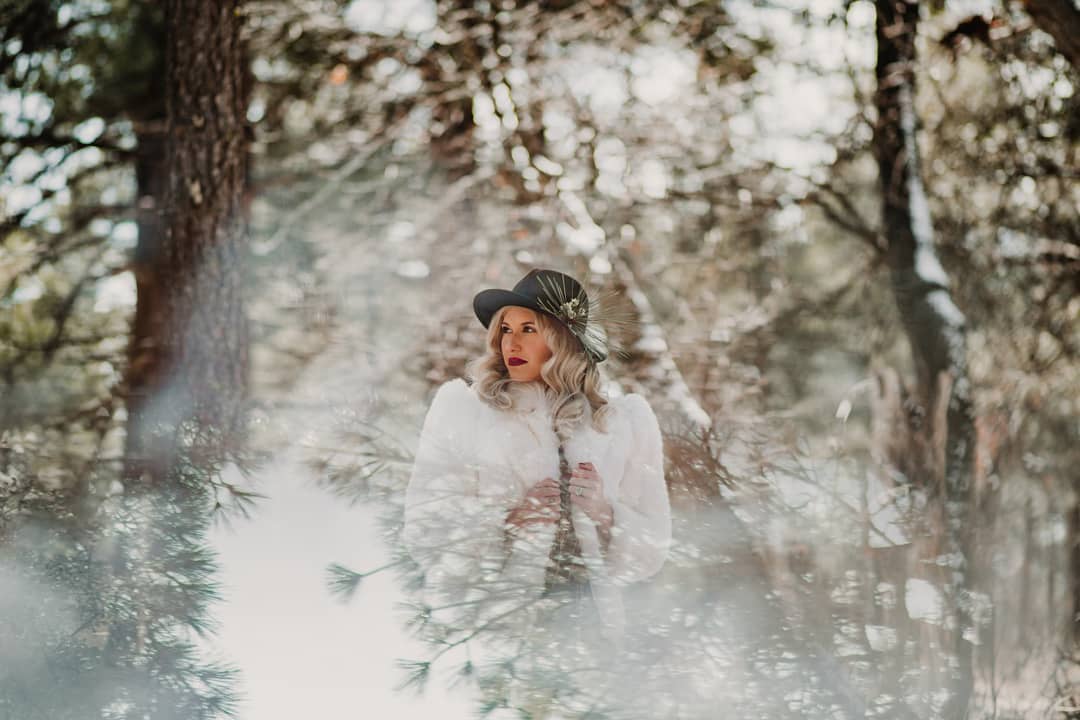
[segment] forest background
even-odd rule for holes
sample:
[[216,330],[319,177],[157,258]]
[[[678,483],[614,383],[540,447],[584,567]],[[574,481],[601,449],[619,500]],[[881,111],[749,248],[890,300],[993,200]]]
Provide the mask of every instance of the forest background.
[[[702,717],[721,700],[763,717],[1077,717],[1080,698],[1076,610],[1080,601],[1080,427],[1080,111],[1080,8],[1071,0],[1010,2],[541,0],[271,1],[0,0],[0,618],[0,718],[217,717],[240,712],[244,668],[207,658],[220,579],[207,533],[215,520],[230,519],[237,535],[260,522],[260,476],[289,456],[302,471],[291,480],[375,509],[402,598],[413,598],[423,579],[395,543],[411,449],[433,387],[461,373],[484,339],[467,303],[479,288],[509,286],[532,266],[556,267],[625,296],[639,324],[625,354],[604,365],[613,391],[644,393],[662,420],[677,540],[656,587],[668,589],[651,624],[664,652],[647,684],[668,716]],[[413,602],[411,620],[425,656],[408,664],[405,682],[419,685],[439,667],[461,677],[484,713],[521,711],[502,679],[529,662],[511,654],[472,662],[486,636]],[[333,565],[323,592],[349,597],[372,569]],[[606,712],[569,696],[557,710],[577,718]]]

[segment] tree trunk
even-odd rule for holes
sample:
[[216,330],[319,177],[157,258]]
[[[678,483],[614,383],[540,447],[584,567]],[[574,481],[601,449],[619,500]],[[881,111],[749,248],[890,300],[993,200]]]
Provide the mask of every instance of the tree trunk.
[[1023,4],[1037,26],[1053,38],[1056,48],[1070,63],[1075,69],[1080,70],[1080,10],[1073,0],[1025,0]]
[[158,122],[138,129],[135,162],[137,190],[137,214],[138,242],[132,263],[137,299],[128,353],[127,388],[128,435],[126,455],[133,473],[141,470],[141,465],[133,459],[142,458],[148,449],[142,447],[141,434],[135,430],[148,424],[149,402],[159,381],[162,354],[159,345],[163,325],[162,314],[165,301],[164,292],[168,285],[157,276],[159,257],[164,237],[163,216],[168,170],[165,159],[165,122],[163,118]]
[[199,437],[214,439],[201,449],[217,455],[238,430],[240,414],[247,391],[248,329],[241,293],[240,261],[245,238],[243,203],[247,162],[245,58],[240,38],[240,0],[170,0],[166,6],[167,47],[165,163],[169,174],[162,185],[151,190],[163,192],[162,231],[157,234],[152,213],[140,218],[148,235],[141,237],[136,265],[139,296],[131,352],[128,469],[144,481],[159,482],[171,467],[179,433],[197,429]]
[[[921,429],[940,446],[940,471],[931,478],[909,478],[913,483],[926,485],[932,494],[940,495],[946,554],[951,568],[953,597],[962,598],[970,589],[973,441],[972,411],[966,365],[965,318],[951,299],[948,278],[936,254],[928,201],[920,175],[914,102],[916,47],[919,6],[917,0],[876,0],[877,86],[875,101],[878,117],[874,133],[874,149],[880,172],[883,201],[883,227],[888,244],[887,259],[894,293],[912,351],[916,376],[916,393],[925,418]],[[959,624],[953,645],[960,667],[947,717],[961,717],[966,710],[973,684],[971,643],[963,638],[964,631],[973,625],[966,603],[956,602]],[[944,409],[944,427],[935,427],[936,408]]]
[[[1074,503],[1068,514],[1067,531],[1067,549],[1069,573],[1069,604],[1068,631],[1073,647],[1080,645],[1080,503]],[[1052,565],[1047,569],[1051,576],[1055,573]],[[1052,612],[1052,607],[1048,607],[1048,614]],[[1048,595],[1052,597],[1052,590]]]
[[169,123],[167,154],[170,171],[166,209],[166,240],[161,259],[170,276],[168,358],[181,371],[180,379],[191,404],[190,417],[229,430],[236,430],[241,404],[247,395],[248,329],[241,293],[241,256],[246,239],[243,207],[247,159],[245,58],[240,37],[240,0],[173,0],[167,4],[167,25],[173,29],[168,46],[167,104]]

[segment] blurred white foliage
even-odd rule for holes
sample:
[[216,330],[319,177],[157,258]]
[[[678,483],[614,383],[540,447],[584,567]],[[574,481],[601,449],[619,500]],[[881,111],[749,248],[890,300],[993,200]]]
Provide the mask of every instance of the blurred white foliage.
[[436,4],[430,0],[353,0],[345,10],[343,16],[345,24],[351,29],[358,32],[367,32],[389,36],[396,35],[403,32],[407,34],[420,34],[434,29],[437,21]]
[[96,284],[93,310],[100,313],[109,312],[114,310],[134,307],[137,299],[136,283],[133,273],[129,271],[114,275]]
[[105,123],[103,119],[99,117],[92,117],[78,124],[72,131],[72,136],[83,143],[91,143],[98,139],[101,135],[105,128]]
[[943,617],[944,600],[939,589],[925,579],[911,578],[906,581],[905,592],[905,604],[910,618],[936,624],[940,623]]
[[895,629],[890,627],[878,625],[865,625],[866,640],[872,649],[878,652],[886,652],[895,648],[897,641],[897,633]]
[[430,269],[427,263],[422,260],[410,260],[399,263],[396,269],[396,274],[403,278],[412,279],[422,279],[430,276]]
[[648,105],[658,106],[672,101],[681,94],[692,91],[697,75],[697,56],[689,50],[677,50],[673,48],[653,46],[642,46],[636,50],[630,62],[630,70],[634,77],[631,83],[631,89],[635,97]]

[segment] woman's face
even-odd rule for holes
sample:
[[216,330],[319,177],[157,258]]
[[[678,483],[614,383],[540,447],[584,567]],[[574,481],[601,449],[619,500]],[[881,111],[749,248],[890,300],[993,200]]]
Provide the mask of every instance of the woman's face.
[[539,380],[542,366],[553,354],[540,331],[536,312],[525,307],[509,306],[501,317],[500,334],[502,358],[512,380],[524,382]]

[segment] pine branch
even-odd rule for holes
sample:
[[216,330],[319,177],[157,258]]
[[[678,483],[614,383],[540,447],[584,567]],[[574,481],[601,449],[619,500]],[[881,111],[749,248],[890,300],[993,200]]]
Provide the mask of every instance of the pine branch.
[[402,565],[406,560],[399,559],[365,572],[356,572],[338,563],[331,563],[326,570],[328,587],[331,593],[343,601],[349,601],[363,579],[396,566]]

